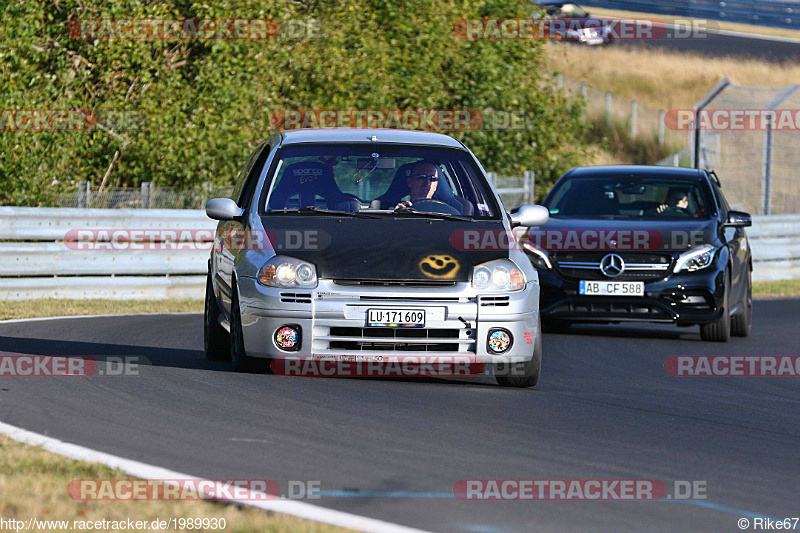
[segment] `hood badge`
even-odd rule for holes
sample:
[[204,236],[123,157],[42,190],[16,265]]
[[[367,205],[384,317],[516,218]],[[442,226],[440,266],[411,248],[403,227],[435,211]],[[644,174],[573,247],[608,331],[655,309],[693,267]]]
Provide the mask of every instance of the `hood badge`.
[[613,278],[618,276],[624,272],[625,268],[625,264],[621,256],[612,253],[603,257],[600,263],[600,269],[605,276]]

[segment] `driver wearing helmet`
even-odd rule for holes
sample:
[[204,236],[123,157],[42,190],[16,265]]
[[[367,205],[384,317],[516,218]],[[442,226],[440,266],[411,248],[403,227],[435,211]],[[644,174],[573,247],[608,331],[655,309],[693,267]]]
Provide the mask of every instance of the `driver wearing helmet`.
[[414,201],[417,201],[432,198],[438,186],[438,173],[437,168],[433,164],[425,162],[417,162],[412,168],[410,175],[405,179],[410,191],[410,200],[399,202],[394,209],[401,209],[411,207]]

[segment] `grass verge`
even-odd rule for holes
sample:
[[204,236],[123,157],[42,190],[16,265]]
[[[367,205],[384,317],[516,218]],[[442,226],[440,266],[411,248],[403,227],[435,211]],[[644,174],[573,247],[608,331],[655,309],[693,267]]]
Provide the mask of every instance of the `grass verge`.
[[[73,531],[74,521],[118,521],[125,523],[129,519],[136,521],[168,520],[172,518],[199,519],[225,519],[225,528],[216,531],[235,532],[273,532],[294,531],[328,533],[346,530],[293,517],[230,505],[203,501],[75,501],[67,494],[68,483],[75,479],[127,479],[131,477],[118,470],[101,465],[68,459],[48,452],[38,447],[22,444],[0,434],[0,517],[7,521],[11,519],[26,521],[34,517],[45,520],[70,522],[68,528],[53,526],[32,529],[36,531]],[[103,531],[124,531],[111,528]]]
[[753,297],[800,297],[800,279],[792,280],[758,281],[753,283]]
[[727,76],[735,84],[744,85],[782,87],[796,83],[800,76],[800,54],[795,62],[773,63],[737,57],[716,57],[691,55],[682,53],[613,44],[605,47],[591,47],[549,42],[545,48],[546,65],[550,70],[562,73],[566,76],[585,81],[594,88],[636,101],[640,104],[657,110],[690,109],[720,81]]
[[161,312],[202,312],[204,303],[202,299],[150,300],[116,300],[94,299],[81,300],[73,299],[35,299],[20,301],[3,301],[0,305],[0,320],[23,318],[76,315],[111,314],[119,314]]

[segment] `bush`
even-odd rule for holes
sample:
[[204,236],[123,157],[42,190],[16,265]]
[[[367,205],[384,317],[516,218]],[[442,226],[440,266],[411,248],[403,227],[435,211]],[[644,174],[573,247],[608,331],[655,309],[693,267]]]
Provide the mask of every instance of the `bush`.
[[[176,0],[155,5],[142,0],[118,4],[90,0],[53,2],[12,0],[0,16],[0,36],[6,46],[0,53],[4,67],[0,74],[4,97],[1,109],[86,109],[94,111],[101,126],[84,131],[0,131],[0,205],[47,205],[56,191],[88,179],[95,186],[135,186],[146,180],[160,186],[196,187],[203,183],[230,184],[255,144],[276,130],[269,118],[279,109],[462,109],[524,111],[527,117],[526,129],[455,132],[476,154],[486,168],[507,175],[535,169],[539,186],[550,184],[584,153],[579,122],[580,107],[546,84],[540,42],[513,40],[468,41],[457,37],[453,28],[461,18],[531,16],[529,3],[507,0],[341,0],[298,2],[271,0],[208,3]],[[315,39],[282,34],[271,40],[93,40],[72,38],[67,31],[80,19],[122,19],[249,18],[302,21],[319,34]]]

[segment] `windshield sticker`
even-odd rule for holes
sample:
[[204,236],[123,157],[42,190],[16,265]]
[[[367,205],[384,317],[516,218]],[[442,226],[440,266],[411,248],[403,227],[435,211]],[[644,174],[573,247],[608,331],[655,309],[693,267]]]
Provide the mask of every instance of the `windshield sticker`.
[[435,279],[453,279],[458,273],[460,264],[451,255],[428,255],[421,260],[419,264],[420,271],[427,277]]

